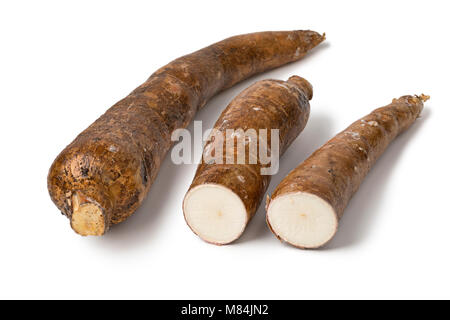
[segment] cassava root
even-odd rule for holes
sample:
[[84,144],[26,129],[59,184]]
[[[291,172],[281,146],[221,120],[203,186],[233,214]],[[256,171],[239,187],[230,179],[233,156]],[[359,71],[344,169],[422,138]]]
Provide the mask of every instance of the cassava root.
[[412,124],[420,114],[423,108],[423,103],[430,97],[423,95],[419,96],[404,96],[398,99],[394,99],[391,104],[376,110],[354,123],[330,140],[284,178],[276,188],[266,204],[268,226],[279,239],[299,248],[317,248],[322,246],[332,239],[338,229],[338,224],[349,201],[357,190],[370,169],[392,141]]
[[[270,80],[265,80],[257,82],[236,96],[223,112],[215,124],[214,128],[220,135],[230,139],[226,134],[227,130],[242,130],[236,144],[220,141],[220,149],[215,139],[217,135],[211,135],[203,148],[211,153],[220,153],[222,163],[211,163],[203,161],[199,166],[191,186],[184,199],[183,206],[185,220],[194,233],[207,242],[218,245],[228,244],[239,238],[258,208],[270,182],[270,175],[262,174],[262,170],[273,163],[263,163],[257,150],[250,147],[252,143],[258,143],[260,148],[265,144],[260,140],[259,131],[267,132],[267,145],[272,146],[272,139],[279,139],[279,149],[281,155],[304,128],[309,117],[310,110],[309,101],[312,97],[312,86],[304,79],[294,75],[288,81]],[[235,163],[240,152],[245,152],[245,163]],[[279,129],[277,137],[272,136],[272,129]],[[240,142],[246,145],[245,150],[237,147]],[[253,129],[254,136],[247,134]],[[275,152],[270,147],[270,152]],[[253,164],[249,159],[254,159]]]
[[[72,229],[81,235],[102,235],[114,224],[120,223],[129,217],[141,204],[157,175],[161,163],[172,144],[171,135],[175,129],[184,128],[190,123],[198,109],[204,106],[209,99],[219,92],[253,75],[300,59],[311,49],[324,40],[324,36],[312,31],[290,31],[286,32],[262,32],[232,37],[190,54],[177,59],[155,72],[151,77],[128,96],[114,105],[61,152],[51,166],[48,177],[48,187],[51,198],[64,215],[71,219]],[[77,207],[73,197],[81,199],[86,202]]]

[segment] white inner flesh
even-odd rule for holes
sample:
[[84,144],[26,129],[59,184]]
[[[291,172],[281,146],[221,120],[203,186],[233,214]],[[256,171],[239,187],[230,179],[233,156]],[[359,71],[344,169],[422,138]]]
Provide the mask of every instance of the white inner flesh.
[[243,232],[248,222],[247,213],[244,204],[237,194],[223,186],[212,184],[204,184],[194,188],[188,192],[184,201],[184,210],[186,221],[195,233],[205,241],[216,244],[227,244],[237,239]]
[[322,246],[333,237],[337,229],[338,223],[336,215],[330,204],[318,196],[308,193],[299,192],[284,195],[276,198],[270,203],[267,214],[268,221],[273,231],[283,240],[295,246],[305,248],[316,248]]

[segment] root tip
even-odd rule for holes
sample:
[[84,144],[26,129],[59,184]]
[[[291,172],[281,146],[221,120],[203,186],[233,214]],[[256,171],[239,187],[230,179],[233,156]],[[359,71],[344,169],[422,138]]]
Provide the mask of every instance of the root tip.
[[294,75],[293,75],[286,81],[294,85],[302,91],[303,91],[306,96],[309,99],[307,100],[311,100],[313,96],[313,88],[311,84],[305,79],[301,77]]
[[420,96],[416,96],[423,102],[425,102],[429,100],[430,98],[430,96],[429,95],[421,94]]

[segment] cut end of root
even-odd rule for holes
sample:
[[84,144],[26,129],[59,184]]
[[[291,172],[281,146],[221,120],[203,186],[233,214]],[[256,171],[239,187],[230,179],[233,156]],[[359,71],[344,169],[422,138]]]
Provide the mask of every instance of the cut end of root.
[[248,218],[245,206],[239,196],[230,189],[220,185],[212,184],[205,184],[194,187],[186,194],[183,205],[184,214],[187,223],[194,233],[206,242],[218,245],[228,244],[239,238],[243,232],[248,222]]
[[104,234],[106,230],[105,216],[102,209],[96,204],[88,202],[84,203],[80,203],[80,198],[76,193],[73,197],[73,211],[71,219],[71,226],[74,231],[80,235],[85,236],[100,236]]
[[416,96],[421,100],[423,101],[421,102],[425,102],[430,99],[430,96],[429,95],[421,94],[420,96]]
[[267,222],[271,230],[279,239],[299,248],[306,249],[312,249],[320,247],[324,245],[333,238],[337,230],[338,224],[337,216],[334,210],[328,202],[317,196],[309,193],[299,192],[297,193],[291,193],[277,197],[270,203],[267,212]]

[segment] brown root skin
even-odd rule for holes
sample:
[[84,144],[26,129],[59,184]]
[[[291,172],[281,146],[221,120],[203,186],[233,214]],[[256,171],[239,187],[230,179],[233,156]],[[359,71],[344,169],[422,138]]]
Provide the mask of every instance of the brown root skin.
[[[245,156],[246,164],[227,164],[225,156],[222,164],[204,162],[200,164],[190,188],[183,201],[183,209],[185,220],[193,232],[206,242],[218,245],[228,244],[238,239],[257,210],[262,200],[270,181],[270,175],[261,175],[261,169],[270,165],[262,165],[258,155],[255,157],[257,164],[249,164],[250,152],[247,147]],[[215,124],[214,129],[225,136],[228,129],[254,129],[256,133],[261,129],[268,129],[268,145],[271,145],[270,129],[279,129],[280,157],[305,127],[310,114],[309,98],[312,98],[312,85],[306,80],[297,76],[291,76],[288,81],[272,80],[264,80],[257,82],[239,94],[225,109]],[[220,203],[220,196],[211,204],[207,203],[212,195],[211,190],[205,192],[203,196],[204,203],[193,195],[199,193],[199,187],[213,186],[221,186],[229,191],[230,200],[224,204]],[[241,219],[238,201],[243,203],[245,207],[245,218],[240,225],[236,226],[220,216],[216,216],[214,212],[222,212],[222,208],[228,208],[233,205],[235,210],[224,214],[234,217],[228,220],[234,221]],[[205,150],[211,150],[215,148],[214,142],[210,137],[205,145]],[[219,235],[231,230],[237,230],[225,240]],[[233,145],[229,153],[237,160],[237,149]],[[230,194],[237,195],[236,205]],[[226,144],[222,152],[227,153]]]
[[205,105],[210,98],[219,92],[251,76],[300,59],[309,51],[325,39],[314,31],[284,31],[282,32],[262,32],[232,37],[175,60],[158,70],[144,83],[133,91],[130,95],[118,102],[81,134],[58,155],[50,169],[48,177],[48,188],[51,198],[58,208],[70,219],[73,214],[71,196],[66,195],[79,191],[103,209],[107,228],[111,225],[122,222],[134,213],[148,193],[163,160],[172,144],[170,137],[174,130],[186,127],[192,120],[197,110]]
[[[295,209],[289,213],[280,211],[281,205],[276,210],[272,208],[273,202],[283,196],[310,194],[315,196],[331,206],[332,210],[318,210],[312,209],[306,213],[312,217],[309,221],[317,220],[316,212],[327,213],[330,218],[337,217],[336,228],[348,203],[359,187],[366,175],[391,142],[400,134],[409,128],[419,116],[423,108],[423,102],[428,100],[430,96],[423,95],[419,96],[405,96],[393,100],[391,104],[375,110],[371,113],[355,122],[316,151],[307,159],[285,177],[275,189],[266,205],[267,214],[266,219],[270,229],[278,239],[300,248],[308,248],[312,249],[321,247],[330,241],[336,232],[328,232],[326,237],[317,242],[313,246],[303,245],[302,241],[306,241],[307,228],[298,217],[297,230],[306,230],[293,233],[285,228],[283,224],[296,215]],[[277,219],[276,227],[269,220]],[[313,227],[319,230],[322,226],[318,225]]]
[[313,88],[311,84],[309,82],[302,78],[298,76],[294,75],[295,76],[291,76],[287,81],[287,82],[292,84],[302,91],[306,96],[308,100],[312,100],[313,96]]

